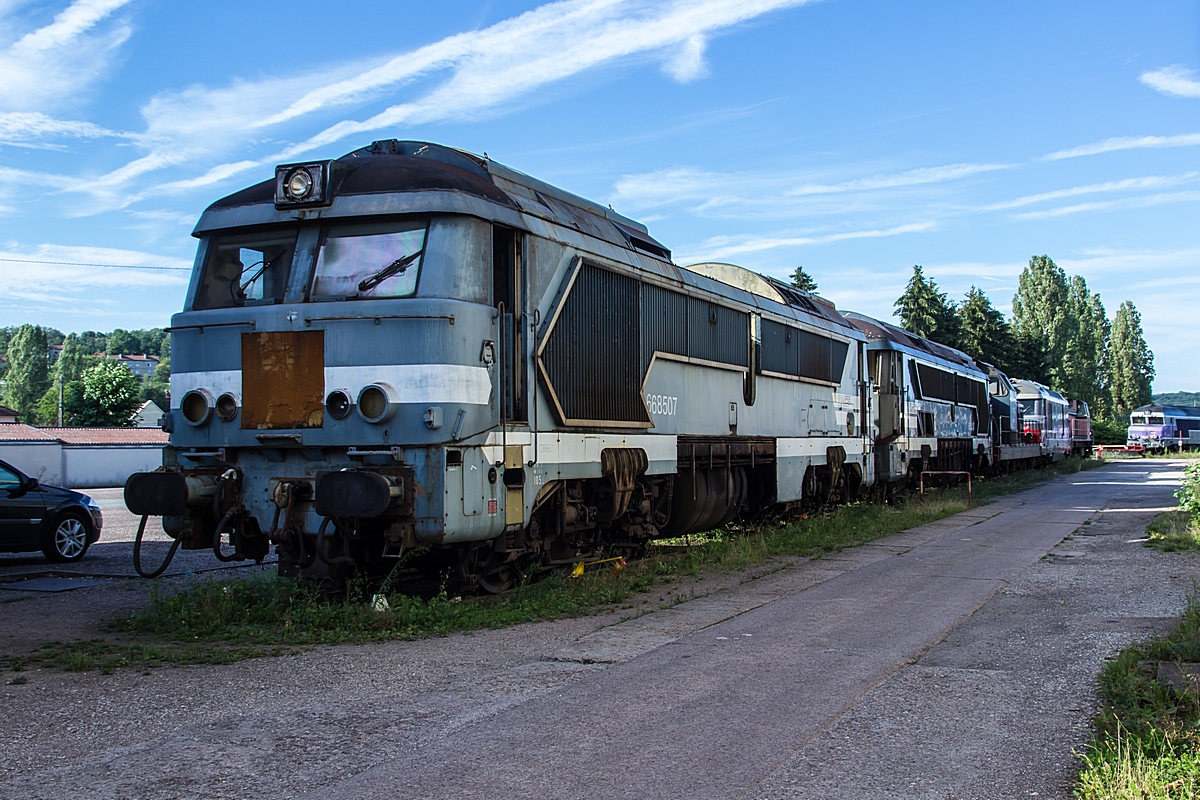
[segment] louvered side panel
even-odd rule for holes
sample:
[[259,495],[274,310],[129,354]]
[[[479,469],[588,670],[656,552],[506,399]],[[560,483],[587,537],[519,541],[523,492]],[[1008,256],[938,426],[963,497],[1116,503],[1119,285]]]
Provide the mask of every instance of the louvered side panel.
[[642,374],[639,283],[634,279],[585,264],[569,294],[542,353],[542,362],[565,418],[577,421],[643,423],[650,422],[639,394]]
[[647,366],[655,351],[682,356],[688,356],[688,299],[685,295],[656,286],[643,284],[641,288],[642,296],[642,316],[641,325],[643,340],[643,366]]

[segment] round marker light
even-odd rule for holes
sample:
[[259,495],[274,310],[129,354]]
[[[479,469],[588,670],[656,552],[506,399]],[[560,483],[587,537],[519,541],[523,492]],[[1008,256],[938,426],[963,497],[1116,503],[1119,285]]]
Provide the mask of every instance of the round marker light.
[[307,170],[300,168],[291,172],[287,177],[285,181],[285,190],[289,198],[296,201],[302,200],[309,196],[313,190],[314,184],[313,178]]
[[207,423],[211,417],[213,406],[211,394],[204,390],[198,389],[187,392],[181,401],[180,410],[186,422],[191,425],[199,427]]
[[359,415],[366,421],[370,423],[380,423],[392,417],[396,412],[399,402],[398,394],[389,384],[377,383],[364,387],[359,393],[357,405]]
[[352,401],[346,392],[341,390],[334,390],[329,393],[326,399],[325,404],[326,410],[330,417],[334,419],[339,420],[346,418],[350,413],[352,408]]
[[227,422],[231,421],[236,417],[238,410],[238,398],[232,393],[227,392],[223,394],[216,400],[215,409],[217,416],[221,419]]

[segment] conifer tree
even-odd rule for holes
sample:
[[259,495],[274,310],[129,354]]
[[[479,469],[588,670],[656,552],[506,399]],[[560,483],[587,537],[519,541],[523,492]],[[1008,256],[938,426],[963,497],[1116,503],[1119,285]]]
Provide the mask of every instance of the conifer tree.
[[960,349],[977,359],[993,365],[1007,373],[1013,368],[1014,342],[1009,325],[982,290],[972,285],[958,311],[961,323]]
[[951,347],[958,347],[961,331],[961,325],[956,305],[948,299],[947,295],[939,291],[935,281],[925,278],[922,266],[916,265],[903,293],[894,304],[904,329]]
[[1111,398],[1113,417],[1126,421],[1130,412],[1137,407],[1150,403],[1152,399],[1151,387],[1155,372],[1152,353],[1144,340],[1139,313],[1131,301],[1125,301],[1121,305],[1112,324],[1109,350],[1107,356],[1108,387]]
[[792,274],[791,281],[792,286],[803,291],[812,292],[817,291],[817,282],[804,270],[803,266],[798,266]]

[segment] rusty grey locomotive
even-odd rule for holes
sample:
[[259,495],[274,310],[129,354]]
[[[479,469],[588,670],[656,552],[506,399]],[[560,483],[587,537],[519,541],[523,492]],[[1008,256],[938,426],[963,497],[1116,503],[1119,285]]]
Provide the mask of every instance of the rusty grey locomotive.
[[194,230],[200,242],[183,312],[173,316],[170,439],[162,470],[133,476],[125,488],[128,507],[144,518],[158,515],[178,547],[212,548],[221,559],[262,559],[275,545],[281,573],[341,583],[353,573],[382,574],[417,546],[440,559],[464,587],[501,592],[532,568],[565,564],[599,552],[638,553],[650,539],[703,531],[777,504],[837,501],[926,468],[985,465],[994,458],[986,372],[961,353],[880,334],[885,324],[845,317],[823,298],[729,264],[678,266],[645,226],[597,204],[475,155],[429,143],[386,140],[333,160],[280,165],[276,176],[211,204]]

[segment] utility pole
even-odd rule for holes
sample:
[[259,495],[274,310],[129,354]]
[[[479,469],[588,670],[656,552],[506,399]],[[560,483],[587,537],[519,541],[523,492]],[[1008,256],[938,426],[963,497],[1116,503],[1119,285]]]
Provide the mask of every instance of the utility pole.
[[60,371],[58,378],[58,404],[57,427],[62,427],[63,423],[63,378]]

